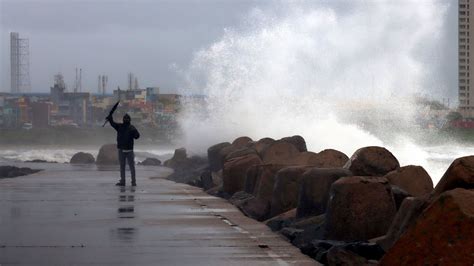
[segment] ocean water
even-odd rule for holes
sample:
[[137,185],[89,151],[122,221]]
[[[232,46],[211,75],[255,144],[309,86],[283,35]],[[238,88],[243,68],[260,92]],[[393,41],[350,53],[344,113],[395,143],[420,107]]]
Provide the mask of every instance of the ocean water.
[[[49,162],[68,163],[74,154],[78,152],[84,152],[92,154],[96,159],[99,148],[93,147],[50,147],[46,146],[38,147],[8,147],[0,148],[0,163],[17,162],[23,162],[33,160],[44,160]],[[170,149],[148,148],[144,148],[140,147],[140,148],[135,149],[135,154],[136,162],[140,162],[149,157],[153,158],[157,158],[163,161],[170,158],[173,154],[174,150]]]

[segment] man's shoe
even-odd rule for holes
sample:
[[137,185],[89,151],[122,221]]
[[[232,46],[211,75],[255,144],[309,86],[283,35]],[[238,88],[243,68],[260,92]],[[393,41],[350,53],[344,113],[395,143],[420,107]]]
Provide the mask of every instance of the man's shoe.
[[137,186],[136,183],[137,182],[132,182],[131,185],[133,186]]
[[125,186],[125,183],[119,182],[114,185],[118,186]]

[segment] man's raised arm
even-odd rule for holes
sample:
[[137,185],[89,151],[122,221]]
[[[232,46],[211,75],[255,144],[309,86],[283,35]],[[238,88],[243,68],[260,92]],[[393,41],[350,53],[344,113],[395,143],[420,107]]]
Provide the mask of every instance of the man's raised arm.
[[110,116],[110,115],[105,118],[109,121],[109,122],[112,127],[116,130],[118,130],[118,124],[114,122],[113,117],[114,116]]

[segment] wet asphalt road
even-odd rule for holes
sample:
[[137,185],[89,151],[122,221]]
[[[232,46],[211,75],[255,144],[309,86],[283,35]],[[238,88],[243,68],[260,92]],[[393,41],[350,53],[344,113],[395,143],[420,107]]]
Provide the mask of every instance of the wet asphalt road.
[[225,200],[206,195],[200,189],[162,179],[170,171],[165,168],[150,168],[138,167],[137,188],[128,186],[124,188],[114,187],[119,172],[113,168],[98,169],[94,166],[72,166],[64,164],[29,164],[30,167],[48,169],[37,174],[9,179],[0,179],[0,265],[79,265],[83,264],[110,265],[314,265],[318,263],[303,255],[280,236],[271,232],[266,226],[246,217]]

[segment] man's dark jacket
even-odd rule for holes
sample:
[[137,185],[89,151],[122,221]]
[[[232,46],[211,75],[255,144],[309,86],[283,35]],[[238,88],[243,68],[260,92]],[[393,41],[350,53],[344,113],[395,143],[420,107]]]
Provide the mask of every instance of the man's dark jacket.
[[133,125],[129,124],[116,123],[114,122],[112,117],[108,117],[108,119],[111,125],[117,132],[117,147],[118,149],[127,150],[133,150],[134,143],[134,139],[139,139],[140,135],[138,131]]

